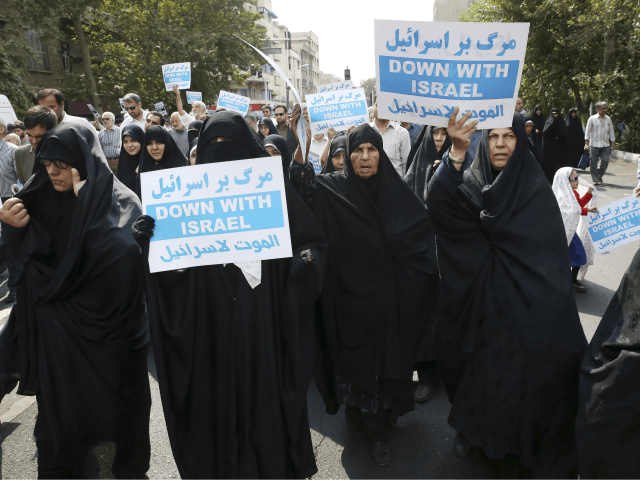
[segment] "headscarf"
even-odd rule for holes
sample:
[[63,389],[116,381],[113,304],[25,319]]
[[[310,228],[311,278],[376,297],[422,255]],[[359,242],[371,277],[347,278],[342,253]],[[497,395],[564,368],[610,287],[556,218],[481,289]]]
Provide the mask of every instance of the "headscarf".
[[263,117],[259,120],[258,125],[258,132],[257,132],[261,139],[267,138],[262,134],[260,130],[260,126],[265,125],[269,127],[269,135],[273,135],[278,134],[278,131],[271,118],[267,117]]
[[[140,198],[141,194],[140,178],[142,173],[172,168],[181,167],[189,165],[188,161],[166,129],[159,126],[152,126],[145,132],[145,148],[142,154],[138,171],[136,189],[136,193]],[[157,163],[149,153],[147,148],[154,140],[165,145],[163,155],[160,161]]]
[[[533,111],[532,116],[535,126],[536,129],[540,131],[540,134],[542,134],[546,120],[546,118],[542,111],[541,106],[537,104]],[[536,112],[540,112],[540,115],[536,114]]]
[[118,164],[117,177],[123,184],[133,191],[135,191],[136,185],[137,169],[139,165],[141,157],[145,149],[145,133],[138,125],[132,124],[128,124],[122,131],[122,141],[124,142],[125,135],[127,135],[142,145],[139,153],[133,156],[129,154],[123,146],[120,151],[119,162]]
[[[230,111],[223,111],[207,118],[202,127],[200,136],[198,140],[196,164],[217,163],[221,162],[270,156],[262,144],[258,141],[251,128],[240,114]],[[225,137],[233,141],[210,143],[215,137]]]
[[289,151],[286,141],[282,136],[275,134],[266,137],[262,142],[264,147],[271,146],[279,152],[282,159],[282,165],[285,178],[289,178],[289,169],[291,162],[293,159],[292,155]]
[[[579,125],[580,129],[581,132],[582,130],[582,123],[577,108],[573,108],[569,109],[568,114],[565,118],[565,122],[568,127],[570,131],[572,127],[574,125]],[[571,114],[575,112],[576,114],[575,119]]]
[[337,172],[333,164],[332,158],[340,152],[346,152],[347,136],[345,135],[341,135],[333,138],[331,143],[326,162],[322,170],[321,174],[326,174],[334,172]]
[[437,160],[441,160],[445,152],[451,147],[452,143],[451,139],[448,134],[442,147],[438,151],[433,137],[434,131],[444,127],[425,126],[424,131],[419,138],[420,142],[413,158],[411,165],[404,178],[407,183],[414,192],[426,204],[428,183],[438,167],[433,165]]
[[[555,121],[562,121],[561,115],[560,114],[560,110],[557,108],[552,108],[550,112],[550,114],[545,123],[544,127],[543,132],[547,130],[553,125]],[[556,117],[552,116],[556,113],[559,115]]]
[[194,139],[198,138],[202,126],[204,122],[199,120],[195,120],[189,124],[188,131],[188,141],[190,145],[191,145]]

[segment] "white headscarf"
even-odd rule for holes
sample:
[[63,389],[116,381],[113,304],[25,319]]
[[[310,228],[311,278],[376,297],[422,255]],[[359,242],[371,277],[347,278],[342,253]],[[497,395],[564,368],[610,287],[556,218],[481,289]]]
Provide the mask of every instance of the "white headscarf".
[[[581,216],[582,210],[571,187],[569,177],[574,169],[570,167],[565,167],[558,170],[555,174],[552,189],[558,202],[564,223],[567,241],[567,245],[570,244],[575,234],[577,233],[584,247],[587,258],[587,263],[580,270],[580,278],[583,279],[586,274],[588,266],[593,264],[594,250],[590,235],[588,233],[588,216]],[[579,183],[578,190],[580,197],[587,193],[589,188],[593,189],[592,194],[592,198],[587,206],[597,206],[597,191],[595,187],[578,176]]]

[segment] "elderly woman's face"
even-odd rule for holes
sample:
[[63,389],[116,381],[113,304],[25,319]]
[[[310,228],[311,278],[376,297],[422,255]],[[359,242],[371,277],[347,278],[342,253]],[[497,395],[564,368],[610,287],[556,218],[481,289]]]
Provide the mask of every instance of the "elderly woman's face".
[[153,139],[146,147],[149,153],[155,162],[159,162],[162,158],[164,153],[165,148],[165,144],[159,142]]
[[530,135],[533,130],[534,126],[534,124],[532,123],[526,123],[525,126],[526,131],[527,135]]
[[369,143],[363,143],[354,150],[351,155],[351,159],[355,174],[360,178],[366,180],[377,174],[380,154],[376,147]]
[[443,146],[447,136],[446,131],[444,128],[439,128],[433,132],[433,138],[435,143],[436,149],[439,152],[442,147]]
[[490,130],[488,137],[490,158],[490,162],[493,167],[498,170],[502,170],[507,163],[512,154],[515,149],[517,142],[516,134],[509,128],[499,128]]
[[332,164],[336,171],[341,171],[344,167],[344,163],[345,153],[344,151],[340,151],[335,155],[331,158]]

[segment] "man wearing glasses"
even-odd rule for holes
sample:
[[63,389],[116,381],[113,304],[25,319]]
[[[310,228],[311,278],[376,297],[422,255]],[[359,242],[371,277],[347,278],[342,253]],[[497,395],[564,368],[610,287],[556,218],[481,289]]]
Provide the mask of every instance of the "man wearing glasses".
[[137,125],[144,130],[145,128],[145,123],[148,111],[143,110],[139,96],[134,93],[128,93],[123,99],[128,115],[122,123],[121,126],[122,129],[128,125],[131,124]]
[[262,112],[264,117],[269,118],[270,118],[276,127],[278,125],[274,118],[272,116],[272,109],[270,105],[267,104],[262,107]]
[[283,105],[277,105],[274,109],[274,115],[276,119],[277,125],[278,134],[285,138],[289,152],[295,152],[298,146],[298,143],[293,132],[291,130],[288,125],[288,120],[286,111],[286,107]]

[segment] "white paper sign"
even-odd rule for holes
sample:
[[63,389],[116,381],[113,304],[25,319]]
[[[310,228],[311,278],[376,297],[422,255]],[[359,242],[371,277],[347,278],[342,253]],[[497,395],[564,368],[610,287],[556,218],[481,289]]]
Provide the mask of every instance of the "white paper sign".
[[281,157],[272,157],[190,166],[143,173],[141,177],[141,188],[143,211],[155,219],[154,234],[150,241],[149,264],[151,273],[199,266],[292,257],[292,251]]
[[168,114],[166,110],[163,102],[159,102],[154,104],[154,110],[158,112],[164,116],[167,116]]
[[220,91],[218,100],[217,109],[223,108],[229,110],[236,112],[242,115],[246,115],[249,107],[250,102],[250,98],[243,96],[224,91]]
[[339,90],[349,89],[353,88],[353,84],[351,80],[346,81],[320,85],[316,87],[318,93],[324,93]]
[[172,91],[174,84],[177,84],[179,89],[188,89],[191,85],[191,71],[190,62],[184,62],[186,63],[181,63],[162,65],[162,72],[166,89],[166,91]]
[[618,247],[640,239],[640,199],[634,197],[630,197],[619,200],[599,209],[600,213],[596,214],[589,214],[588,225],[588,231],[593,243],[594,249],[596,253],[604,253]]
[[92,105],[93,104],[88,104],[88,108],[89,108],[93,115],[96,119],[100,119],[100,115],[97,111]]
[[311,134],[315,135],[328,132],[329,128],[333,128],[337,131],[347,131],[352,125],[356,126],[370,121],[367,109],[366,96],[363,88],[358,89],[342,90],[324,93],[314,94],[307,94],[307,104],[311,126]]
[[126,108],[123,98],[119,98],[119,102],[121,107],[121,109],[123,113],[127,113],[129,111]]
[[470,110],[474,112],[470,120],[479,119],[478,129],[498,128],[511,126],[520,84],[528,37],[529,23],[493,23],[429,22],[375,20],[375,37],[378,113],[380,118],[446,127],[451,113],[456,107],[460,108],[459,118]]
[[202,101],[202,94],[201,92],[187,91],[186,94],[187,102],[188,104],[192,104],[196,101]]

